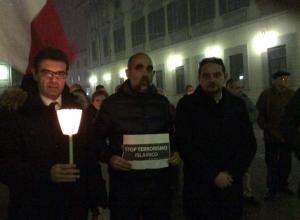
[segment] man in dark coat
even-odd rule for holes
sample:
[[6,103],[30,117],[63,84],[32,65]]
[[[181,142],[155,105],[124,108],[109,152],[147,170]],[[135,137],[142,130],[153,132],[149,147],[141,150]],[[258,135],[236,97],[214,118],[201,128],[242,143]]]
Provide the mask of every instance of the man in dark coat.
[[257,123],[264,132],[265,154],[265,159],[267,167],[267,182],[268,192],[266,193],[265,200],[273,200],[276,196],[277,193],[283,193],[291,196],[294,194],[288,187],[288,179],[291,169],[292,160],[290,147],[288,143],[285,139],[280,130],[280,126],[285,109],[289,101],[292,97],[294,93],[294,90],[288,88],[288,78],[290,73],[283,71],[277,71],[272,76],[272,87],[265,90],[260,95],[256,105],[258,110],[258,116]]
[[[151,84],[153,72],[152,62],[149,56],[143,53],[139,53],[134,55],[129,59],[127,73],[128,79],[121,86],[117,93],[110,96],[104,101],[96,121],[96,140],[100,153],[101,159],[109,165],[110,181],[110,190],[109,194],[111,215],[111,220],[138,220],[141,216],[145,220],[165,220],[170,218],[168,213],[170,186],[169,171],[168,167],[155,169],[146,167],[141,169],[132,169],[131,162],[123,158],[123,150],[124,136],[132,135],[133,136],[159,134],[163,133],[172,135],[172,120],[169,109],[169,103],[166,97],[157,93],[156,88]],[[179,161],[178,153],[173,152],[169,162],[176,165]],[[108,145],[106,145],[106,138],[108,138]]]
[[252,128],[244,102],[239,98],[232,95],[223,88],[225,77],[225,68],[222,60],[218,58],[206,58],[201,61],[199,69],[199,80],[200,84],[192,95],[183,97],[177,105],[175,134],[176,145],[178,146],[180,155],[184,163],[184,187],[183,191],[184,207],[184,213],[188,220],[231,220],[238,219],[242,214],[242,197],[243,193],[242,184],[242,178],[253,158],[256,150],[256,142]]
[[63,92],[68,68],[68,59],[62,51],[52,48],[45,48],[38,53],[35,59],[33,72],[36,83],[29,82],[37,86],[38,90],[31,89],[27,93],[28,97],[19,109],[11,113],[8,125],[5,130],[0,130],[6,135],[1,141],[0,175],[3,183],[7,184],[10,191],[9,220],[83,220],[88,218],[88,209],[93,208],[94,219],[98,218],[101,211],[106,204],[106,195],[105,186],[101,176],[101,171],[96,159],[94,150],[89,143],[86,123],[83,115],[78,134],[74,136],[74,164],[68,164],[68,138],[63,135],[57,118],[56,109],[63,108],[78,108],[69,92]]
[[[281,122],[281,130],[282,134],[286,141],[287,145],[287,147],[290,147],[293,152],[294,152],[296,157],[300,162],[300,104],[299,106],[300,98],[300,88],[298,88],[293,96],[288,103],[285,110],[284,115]],[[300,182],[298,185],[298,189],[297,191],[299,199],[300,197]]]

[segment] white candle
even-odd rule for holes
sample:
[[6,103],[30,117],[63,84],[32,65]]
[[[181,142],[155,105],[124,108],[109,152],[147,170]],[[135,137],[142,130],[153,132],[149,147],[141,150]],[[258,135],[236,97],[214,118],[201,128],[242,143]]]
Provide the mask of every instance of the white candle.
[[82,114],[82,110],[78,109],[59,109],[61,110],[57,110],[58,119],[60,124],[60,126],[64,135],[68,135],[69,137],[69,163],[72,164],[74,163],[73,146],[73,144],[72,135],[77,134],[79,127],[81,119]]

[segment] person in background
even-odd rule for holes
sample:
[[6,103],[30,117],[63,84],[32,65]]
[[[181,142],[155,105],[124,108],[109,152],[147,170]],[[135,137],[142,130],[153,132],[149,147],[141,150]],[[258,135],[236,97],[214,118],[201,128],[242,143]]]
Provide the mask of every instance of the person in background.
[[257,123],[264,132],[265,154],[265,159],[267,167],[267,183],[268,191],[265,196],[265,201],[274,200],[278,192],[291,196],[294,194],[288,187],[288,179],[291,169],[291,150],[286,140],[280,130],[280,126],[286,106],[293,95],[294,91],[288,88],[288,79],[291,73],[284,71],[277,71],[272,76],[272,87],[265,90],[261,93],[257,102],[256,105],[258,112],[258,116]]
[[241,99],[229,93],[224,87],[225,77],[225,67],[222,59],[213,57],[203,59],[200,63],[198,73],[199,81],[199,85],[193,94],[188,96],[184,96],[179,102],[176,109],[175,143],[178,147],[180,155],[184,163],[184,177],[183,198],[184,214],[188,220],[197,220],[201,219],[210,220],[237,220],[242,216],[243,204],[243,176],[253,159],[257,147],[252,127],[245,104]]
[[[281,122],[281,130],[284,137],[287,143],[288,143],[292,150],[295,154],[296,158],[300,161],[300,107],[299,103],[300,99],[300,88],[298,88],[295,93],[293,97],[290,100],[286,107],[284,114],[283,119]],[[297,195],[298,193],[298,198],[300,198],[300,181],[298,184]]]
[[94,122],[98,114],[99,110],[100,110],[104,100],[108,97],[106,92],[104,91],[98,90],[93,93],[91,103],[88,107],[87,110],[87,112],[89,119],[90,120]]
[[95,90],[98,91],[102,91],[107,93],[107,92],[104,86],[100,84],[96,86]]
[[76,102],[79,103],[82,109],[87,109],[90,103],[90,101],[88,97],[83,89],[75,89],[77,90],[73,90],[73,92],[71,92],[76,98]]
[[[233,95],[239,97],[244,100],[249,116],[250,121],[252,125],[256,122],[257,118],[257,113],[256,108],[254,104],[250,99],[243,91],[243,86],[241,81],[237,79],[230,78],[226,83],[226,89]],[[251,176],[249,172],[250,171],[246,171],[243,178],[243,197],[244,201],[250,205],[259,206],[260,204],[258,200],[253,196],[253,192],[251,184]]]
[[79,84],[73,84],[69,87],[71,88],[69,89],[71,93],[76,90],[82,90],[82,86]]
[[194,87],[191,85],[187,85],[185,88],[185,95],[190,95],[194,93]]
[[249,114],[249,118],[252,124],[254,124],[257,120],[258,113],[257,112],[255,104],[251,101],[251,100],[243,91],[244,88],[241,81],[237,79],[232,79],[232,78],[227,81],[226,86],[227,90],[232,94],[243,99],[245,103]]

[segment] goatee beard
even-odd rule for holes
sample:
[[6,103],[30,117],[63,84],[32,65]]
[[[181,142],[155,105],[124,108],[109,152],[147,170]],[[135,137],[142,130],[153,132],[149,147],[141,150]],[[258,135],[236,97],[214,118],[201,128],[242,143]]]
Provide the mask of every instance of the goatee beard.
[[151,84],[150,80],[148,79],[150,78],[144,77],[141,81],[138,87],[138,91],[141,92],[146,92],[149,88]]

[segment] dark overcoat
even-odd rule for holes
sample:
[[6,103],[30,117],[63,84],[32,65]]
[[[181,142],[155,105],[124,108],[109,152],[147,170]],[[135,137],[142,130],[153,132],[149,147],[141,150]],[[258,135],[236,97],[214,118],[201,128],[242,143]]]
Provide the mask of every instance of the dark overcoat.
[[[0,176],[4,184],[8,185],[10,191],[9,214],[9,220],[80,220],[87,219],[87,213],[89,208],[106,205],[106,196],[105,185],[102,179],[100,168],[95,156],[94,150],[89,143],[84,114],[82,119],[78,134],[73,136],[74,148],[74,162],[80,170],[80,179],[74,183],[55,183],[50,180],[50,169],[55,164],[63,164],[68,163],[68,137],[62,134],[54,107],[45,106],[37,93],[29,93],[27,100],[21,108],[15,112],[10,113],[5,123],[1,123],[1,133],[3,133],[1,143]],[[68,95],[64,94],[62,98],[62,108],[79,107],[75,105],[72,97]]]
[[[155,87],[150,87],[148,91],[144,93],[140,93],[132,90],[128,79],[122,85],[117,93],[104,100],[103,104],[96,120],[95,136],[96,144],[98,148],[100,157],[103,162],[109,163],[110,158],[114,155],[122,156],[123,134],[150,134],[169,133],[172,137],[172,119],[170,111],[170,104],[166,97],[158,94]],[[146,206],[144,201],[157,204],[150,204],[150,206],[156,206],[160,209],[166,209],[167,203],[167,196],[170,185],[169,180],[169,172],[167,168],[158,169],[132,170],[126,172],[112,169],[109,166],[110,178],[110,205],[111,209],[122,206],[141,207]],[[111,211],[115,214],[115,209]],[[119,208],[117,211],[121,212]]]
[[[227,213],[231,213],[233,219],[241,214],[242,182],[242,178],[243,174],[247,169],[254,156],[256,149],[256,142],[245,104],[243,100],[230,94],[223,88],[222,98],[218,103],[213,99],[205,94],[199,86],[193,95],[183,97],[179,102],[177,106],[175,136],[176,144],[184,163],[184,204],[188,215],[192,215],[196,212],[203,216],[212,216],[208,219],[223,219],[222,215],[225,207]],[[232,186],[222,190],[216,187],[214,180],[220,171],[227,171],[234,179]]]

